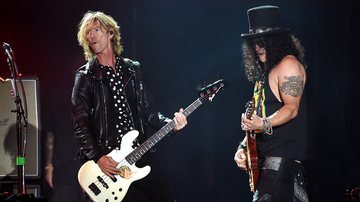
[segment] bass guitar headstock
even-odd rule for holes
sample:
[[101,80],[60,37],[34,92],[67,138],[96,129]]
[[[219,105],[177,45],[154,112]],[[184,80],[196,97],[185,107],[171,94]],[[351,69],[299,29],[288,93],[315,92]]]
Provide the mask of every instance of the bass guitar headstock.
[[226,89],[229,85],[227,81],[223,79],[219,79],[207,85],[205,85],[199,89],[199,95],[201,102],[207,101],[208,100],[211,102],[216,94],[221,90]]

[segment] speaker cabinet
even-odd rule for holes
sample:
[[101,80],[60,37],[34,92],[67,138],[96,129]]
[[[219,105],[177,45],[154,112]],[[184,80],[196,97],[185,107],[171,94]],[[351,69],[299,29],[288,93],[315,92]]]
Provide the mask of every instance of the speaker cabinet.
[[[11,81],[5,81],[4,83],[0,82],[0,157],[1,161],[0,166],[0,179],[8,179],[17,178],[17,173],[16,158],[18,155],[17,132],[16,121],[17,113],[11,112],[16,109],[15,100],[11,98],[10,90],[13,86]],[[40,174],[41,171],[40,166],[40,120],[39,113],[40,115],[39,102],[39,80],[34,76],[33,78],[26,78],[22,79],[27,102],[28,120],[26,143],[26,151],[25,155],[26,161],[24,169],[25,169],[25,179],[37,179],[41,177]],[[25,102],[21,86],[19,81],[15,81],[18,87],[19,95],[23,103]],[[25,110],[25,104],[24,103],[23,106]]]

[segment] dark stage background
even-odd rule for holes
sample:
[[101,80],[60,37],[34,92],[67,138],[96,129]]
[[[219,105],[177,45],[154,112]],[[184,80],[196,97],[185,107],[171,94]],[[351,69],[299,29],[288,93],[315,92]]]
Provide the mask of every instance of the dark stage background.
[[[188,125],[179,136],[166,138],[158,144],[157,151],[166,174],[170,179],[179,202],[214,201],[236,202],[241,201],[250,201],[251,197],[249,190],[247,174],[239,170],[232,159],[239,141],[244,135],[240,129],[240,115],[243,111],[245,103],[250,98],[252,87],[245,79],[241,58],[241,33],[246,33],[248,29],[246,12],[249,7],[267,4],[279,5],[287,28],[289,26],[305,47],[308,66],[308,83],[309,131],[310,135],[309,160],[306,165],[309,173],[311,201],[344,201],[345,190],[360,185],[359,163],[359,113],[356,100],[358,96],[358,74],[354,72],[359,66],[359,32],[357,20],[360,16],[354,0],[333,1],[325,0],[262,1],[246,0],[163,0],[73,1],[64,0],[60,1],[1,1],[0,24],[0,43],[6,42],[10,44],[15,54],[18,67],[24,76],[36,75],[40,81],[42,129],[43,140],[47,131],[54,131],[56,140],[55,151],[56,161],[63,172],[60,178],[70,183],[74,181],[77,170],[76,149],[77,143],[72,137],[72,127],[70,119],[70,96],[75,70],[85,62],[82,51],[76,40],[77,26],[86,10],[100,10],[113,16],[120,23],[124,49],[123,56],[139,60],[143,66],[150,90],[160,111],[170,117],[179,107],[186,107],[197,98],[196,85],[222,76],[230,82],[230,88],[217,95],[212,103],[206,103],[190,116]],[[10,75],[4,54],[0,54],[0,76],[6,77]],[[48,189],[43,188],[43,195],[48,195]]]

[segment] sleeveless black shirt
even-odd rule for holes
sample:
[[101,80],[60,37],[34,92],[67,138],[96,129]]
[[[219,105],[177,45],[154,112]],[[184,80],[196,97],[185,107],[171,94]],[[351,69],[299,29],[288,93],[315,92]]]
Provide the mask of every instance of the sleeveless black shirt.
[[[284,124],[279,126],[273,127],[273,135],[261,134],[257,134],[257,142],[258,154],[260,158],[272,156],[279,157],[302,161],[306,160],[307,142],[307,120],[306,103],[305,92],[303,92],[299,108],[297,117]],[[268,79],[266,77],[264,84],[264,92],[263,105],[266,116],[270,116],[277,111],[283,106],[283,103],[278,101],[278,100],[273,93],[269,85]]]

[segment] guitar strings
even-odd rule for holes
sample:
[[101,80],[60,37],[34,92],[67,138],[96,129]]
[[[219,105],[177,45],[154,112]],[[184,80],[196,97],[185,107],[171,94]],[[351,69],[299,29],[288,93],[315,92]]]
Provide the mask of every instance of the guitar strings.
[[[101,179],[103,179],[106,184],[115,183],[110,177],[103,173],[103,175],[99,177],[101,177]],[[93,183],[101,190],[99,191],[101,191],[105,189],[106,189],[106,187],[102,185],[104,184],[98,179]],[[119,162],[119,164],[115,167],[118,169],[122,167],[123,166],[130,166],[130,164],[125,160],[127,159],[123,159],[123,160]]]

